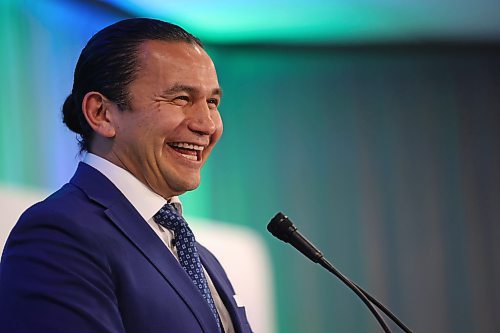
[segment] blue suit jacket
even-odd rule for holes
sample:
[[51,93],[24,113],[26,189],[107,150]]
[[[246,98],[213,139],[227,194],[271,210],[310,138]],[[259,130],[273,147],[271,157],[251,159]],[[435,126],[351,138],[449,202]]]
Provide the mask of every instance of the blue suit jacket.
[[[0,266],[0,332],[135,332],[139,333],[160,332],[217,332],[217,327],[209,307],[184,271],[159,238],[129,202],[109,180],[96,170],[81,162],[71,181],[45,200],[28,209],[21,217],[11,233],[5,247]],[[201,260],[227,308],[237,332],[251,332],[244,309],[237,306],[233,297],[234,291],[223,269],[215,257],[205,248],[198,244]]]

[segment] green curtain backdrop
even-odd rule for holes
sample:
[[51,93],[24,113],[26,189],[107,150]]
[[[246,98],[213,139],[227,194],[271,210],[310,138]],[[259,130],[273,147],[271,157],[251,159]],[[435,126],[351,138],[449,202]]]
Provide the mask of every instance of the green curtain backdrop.
[[[399,46],[346,48],[326,47],[310,48],[288,47],[213,47],[227,98],[221,108],[226,126],[224,137],[211,163],[212,216],[263,230],[270,217],[281,208],[348,275],[386,302],[418,332],[497,332],[500,328],[496,312],[500,304],[499,277],[500,247],[495,240],[499,237],[500,191],[500,47],[475,45],[437,46]],[[282,243],[268,238],[275,265],[281,330],[285,332],[376,332],[373,319],[349,290]]]
[[[279,332],[379,332],[374,319],[352,292],[318,266],[311,263],[288,246],[268,236],[264,226],[279,209],[286,213],[338,268],[396,312],[416,332],[500,332],[500,320],[497,314],[500,304],[500,225],[500,44],[437,44],[433,45],[370,45],[355,47],[329,46],[207,45],[217,67],[224,94],[221,110],[225,125],[224,135],[203,172],[202,187],[184,196],[187,213],[243,225],[260,232],[267,243],[273,260]],[[100,28],[123,17],[123,13],[97,5],[49,0],[43,2],[3,1],[0,9],[0,43],[5,47],[0,56],[2,79],[0,94],[0,182],[53,190],[64,183],[72,174],[78,158],[75,137],[62,126],[59,115],[62,102],[71,89],[72,71],[84,42]]]

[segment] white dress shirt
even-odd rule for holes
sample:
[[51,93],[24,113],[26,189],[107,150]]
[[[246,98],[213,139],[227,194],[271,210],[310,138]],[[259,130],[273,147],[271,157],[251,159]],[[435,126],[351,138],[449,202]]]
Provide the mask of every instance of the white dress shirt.
[[[182,214],[182,204],[177,196],[171,198],[168,201],[153,191],[126,170],[92,153],[87,153],[83,160],[83,162],[98,170],[116,186],[134,207],[163,242],[173,255],[178,259],[177,252],[172,242],[174,235],[172,231],[161,226],[154,221],[153,216],[168,202],[174,205],[178,212]],[[230,316],[217,291],[208,273],[204,270],[205,275],[225,332],[228,333],[234,333],[234,328]]]

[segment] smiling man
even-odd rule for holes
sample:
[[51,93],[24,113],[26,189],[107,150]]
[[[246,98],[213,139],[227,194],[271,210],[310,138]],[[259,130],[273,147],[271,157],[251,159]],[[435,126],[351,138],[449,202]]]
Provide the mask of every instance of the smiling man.
[[177,196],[198,187],[200,183],[200,171],[222,133],[222,121],[218,111],[221,95],[215,67],[199,40],[178,26],[151,19],[129,19],[114,24],[96,33],[82,51],[75,70],[73,89],[63,106],[64,123],[79,136],[80,147],[86,154],[70,182],[48,198],[30,208],[21,216],[6,244],[0,268],[0,330],[9,332],[250,332],[244,309],[236,305],[233,289],[224,271],[214,256],[197,242],[182,215],[182,206]]
[[150,40],[142,43],[139,47],[138,61],[139,71],[134,80],[128,85],[129,101],[124,111],[115,103],[109,103],[104,95],[99,92],[87,92],[83,99],[83,112],[87,121],[97,135],[91,145],[91,151],[118,166],[128,171],[153,191],[166,199],[197,188],[200,182],[200,170],[222,133],[222,122],[217,108],[220,101],[221,94],[214,66],[210,58],[199,44]]

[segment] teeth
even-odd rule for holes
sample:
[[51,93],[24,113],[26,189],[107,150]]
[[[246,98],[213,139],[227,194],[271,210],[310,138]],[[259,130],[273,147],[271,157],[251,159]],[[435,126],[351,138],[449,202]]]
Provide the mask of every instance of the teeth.
[[197,161],[197,156],[193,155],[189,155],[181,154],[182,156],[190,160]]
[[201,151],[205,148],[202,146],[200,146],[192,144],[179,142],[180,143],[172,143],[169,145],[176,147],[188,149],[200,151]]

